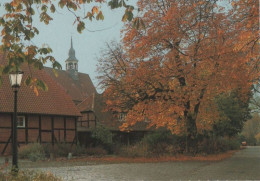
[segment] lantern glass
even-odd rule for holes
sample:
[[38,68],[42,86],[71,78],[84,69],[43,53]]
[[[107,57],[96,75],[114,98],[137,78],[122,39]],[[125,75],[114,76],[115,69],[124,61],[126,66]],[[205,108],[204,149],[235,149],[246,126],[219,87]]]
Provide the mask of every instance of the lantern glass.
[[9,75],[10,83],[12,87],[20,87],[21,85],[22,78],[23,74],[23,72],[19,71],[15,72],[11,72]]

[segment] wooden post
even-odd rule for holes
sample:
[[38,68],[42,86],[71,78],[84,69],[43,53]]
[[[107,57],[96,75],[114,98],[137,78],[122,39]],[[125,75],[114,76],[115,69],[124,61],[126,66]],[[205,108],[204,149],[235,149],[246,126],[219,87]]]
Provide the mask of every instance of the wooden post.
[[75,137],[76,141],[75,139],[76,146],[78,144],[78,140],[77,129],[77,117],[75,117]]
[[51,120],[51,132],[52,136],[51,134],[52,142],[52,146],[54,146],[54,140],[55,142],[54,137],[54,118],[52,115]]
[[60,132],[61,130],[59,128],[58,133],[58,142],[60,142],[61,141],[60,136]]
[[28,115],[25,115],[25,143],[28,144]]
[[39,136],[38,136],[40,144],[42,143],[41,132],[42,134],[41,123],[41,118],[42,118],[40,114],[39,116],[39,126],[38,130],[39,132]]
[[90,125],[89,122],[89,112],[87,112],[87,117],[88,127],[88,129]]
[[66,125],[66,117],[64,117],[64,142],[66,142],[66,128],[67,130]]

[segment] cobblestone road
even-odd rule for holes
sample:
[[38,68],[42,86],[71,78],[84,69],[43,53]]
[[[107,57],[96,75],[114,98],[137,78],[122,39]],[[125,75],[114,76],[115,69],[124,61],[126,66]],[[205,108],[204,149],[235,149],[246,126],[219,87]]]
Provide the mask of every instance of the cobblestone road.
[[84,181],[87,180],[102,180],[106,181],[119,180],[130,180],[128,181],[137,180],[260,180],[260,147],[247,147],[247,148],[236,153],[231,158],[217,162],[201,162],[197,161],[181,162],[148,163],[114,164],[105,164],[91,165],[67,167],[68,166],[60,167],[37,168],[42,171],[49,171],[58,176],[62,177],[66,180]]

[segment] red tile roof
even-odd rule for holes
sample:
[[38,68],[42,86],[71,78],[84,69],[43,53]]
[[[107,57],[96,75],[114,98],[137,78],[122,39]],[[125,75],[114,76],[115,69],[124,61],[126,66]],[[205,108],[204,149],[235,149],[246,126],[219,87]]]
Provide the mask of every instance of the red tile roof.
[[[30,69],[33,77],[40,79],[45,82],[48,86],[48,91],[43,91],[39,90],[39,94],[37,97],[31,88],[27,86],[23,83],[18,92],[18,113],[46,114],[51,115],[81,116],[81,115],[71,98],[49,75],[43,70],[35,70],[31,67]],[[0,112],[13,112],[14,94],[10,85],[8,75],[2,75],[3,84],[0,88]],[[23,78],[23,82],[29,74],[29,65],[25,65],[21,68],[24,73]],[[0,65],[3,65],[4,63],[3,55],[0,54]]]
[[102,94],[94,93],[92,95],[88,97],[83,101],[79,104],[78,103],[77,107],[80,111],[81,112],[86,112],[90,111],[95,112],[96,117],[97,115],[98,120],[102,122],[106,121],[112,121],[112,113],[108,111],[105,111],[105,103]]
[[78,80],[75,80],[70,77],[69,72],[62,70],[57,70],[58,76],[58,77],[55,76],[52,70],[52,68],[47,68],[46,66],[45,70],[53,79],[54,80],[60,84],[71,97],[73,101],[80,102],[84,100],[89,96],[90,96],[94,93],[96,93],[96,90],[88,74],[80,73],[78,73]]

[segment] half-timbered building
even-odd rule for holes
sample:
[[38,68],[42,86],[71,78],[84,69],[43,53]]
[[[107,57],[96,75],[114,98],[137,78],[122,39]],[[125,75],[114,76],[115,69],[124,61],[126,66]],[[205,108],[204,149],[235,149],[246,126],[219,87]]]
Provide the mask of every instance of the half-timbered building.
[[[30,66],[24,65],[21,70],[24,72],[23,79],[30,75],[43,81],[48,85],[48,91],[43,91],[39,90],[39,95],[32,89],[34,88],[22,84],[18,92],[18,102],[17,106],[18,120],[18,146],[25,144],[36,142],[43,143],[49,143],[53,145],[59,142],[65,142],[73,144],[77,142],[77,120],[81,115],[71,98],[59,84],[52,79],[50,75],[43,70],[37,70]],[[2,78],[3,83],[0,88],[0,150],[1,154],[9,154],[11,150],[12,136],[12,123],[14,107],[14,96],[13,91],[10,85],[8,75],[3,75]],[[2,65],[6,63],[2,53],[0,56],[0,64]]]

